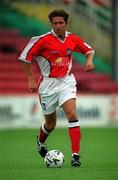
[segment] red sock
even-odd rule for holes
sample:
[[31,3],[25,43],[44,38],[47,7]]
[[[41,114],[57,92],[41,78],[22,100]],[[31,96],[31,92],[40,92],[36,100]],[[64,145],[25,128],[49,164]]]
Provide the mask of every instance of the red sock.
[[72,153],[77,153],[77,155],[80,149],[80,145],[81,133],[80,132],[79,121],[77,120],[73,121],[69,121],[69,133],[71,141],[71,145]]
[[46,140],[50,132],[49,132],[46,130],[44,125],[43,124],[40,130],[40,132],[38,138],[38,139],[41,143],[45,143]]

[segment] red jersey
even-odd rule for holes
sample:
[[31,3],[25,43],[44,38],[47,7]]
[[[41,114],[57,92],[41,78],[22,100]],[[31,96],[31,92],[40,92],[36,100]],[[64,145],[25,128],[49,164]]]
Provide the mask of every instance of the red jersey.
[[31,38],[31,39],[24,49],[19,58],[19,60],[24,61],[28,63],[32,63],[31,62],[35,56],[37,60],[41,70],[42,75],[45,76],[49,77],[60,78],[65,76],[68,75],[71,69],[72,63],[72,53],[74,52],[78,52],[83,54],[84,55],[88,54],[89,52],[93,52],[93,49],[83,41],[80,37],[76,35],[66,31],[65,39],[63,41],[57,37],[53,30],[46,34],[39,36],[38,36]]

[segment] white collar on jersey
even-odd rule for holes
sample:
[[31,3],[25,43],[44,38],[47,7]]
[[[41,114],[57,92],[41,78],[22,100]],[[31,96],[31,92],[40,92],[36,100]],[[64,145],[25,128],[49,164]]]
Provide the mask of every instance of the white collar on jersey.
[[[70,34],[72,34],[70,32],[66,31],[65,32],[65,37],[66,37]],[[58,37],[52,28],[51,32],[54,36]]]

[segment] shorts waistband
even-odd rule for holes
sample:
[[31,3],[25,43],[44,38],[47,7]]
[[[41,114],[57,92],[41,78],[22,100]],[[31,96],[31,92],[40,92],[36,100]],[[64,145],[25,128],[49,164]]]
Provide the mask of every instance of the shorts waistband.
[[63,77],[53,77],[43,76],[43,79],[63,79],[70,76],[71,75],[73,74],[71,73]]

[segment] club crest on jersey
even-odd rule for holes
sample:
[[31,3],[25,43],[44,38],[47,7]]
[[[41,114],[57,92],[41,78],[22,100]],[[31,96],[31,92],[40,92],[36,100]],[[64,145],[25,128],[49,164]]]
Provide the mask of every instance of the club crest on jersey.
[[70,56],[72,54],[72,50],[73,49],[69,48],[67,50],[67,56]]

